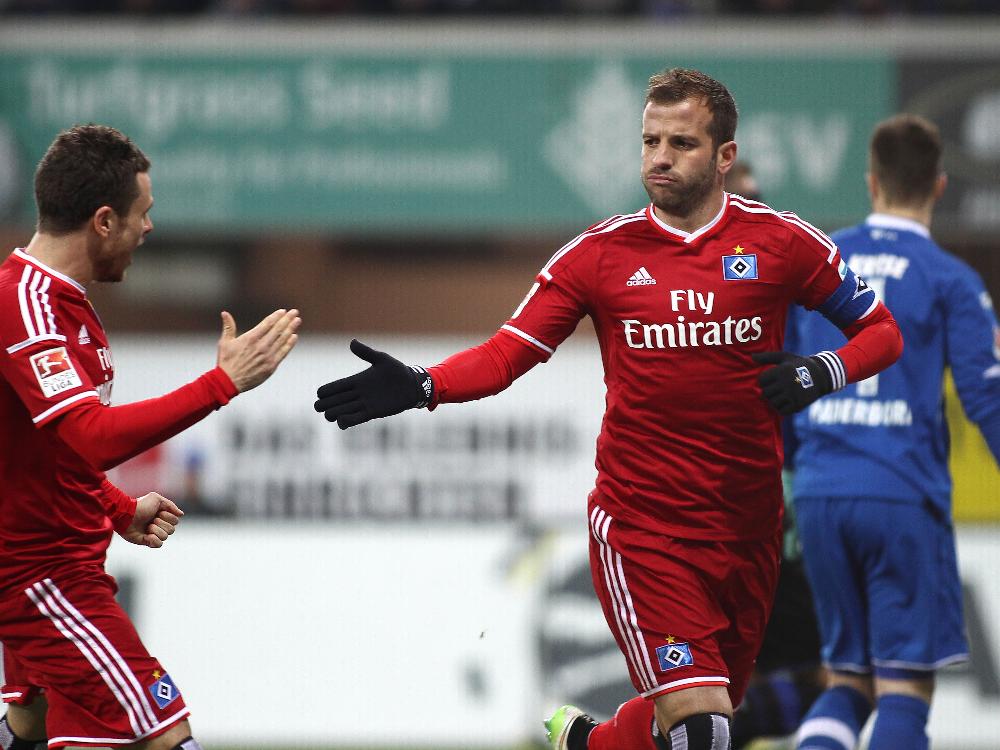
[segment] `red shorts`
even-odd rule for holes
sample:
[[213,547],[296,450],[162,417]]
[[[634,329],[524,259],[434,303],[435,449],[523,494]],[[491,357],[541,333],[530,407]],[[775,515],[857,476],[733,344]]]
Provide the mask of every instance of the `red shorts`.
[[57,575],[34,583],[23,591],[10,593],[0,600],[0,641],[3,645],[4,684],[2,690],[4,702],[28,704],[42,690],[49,702],[46,723],[50,748],[68,746],[119,746],[158,735],[187,716],[189,712],[179,691],[156,659],[148,654],[129,619],[114,598],[116,586],[111,576],[96,570],[82,574],[75,571],[67,577]]
[[741,702],[758,653],[772,605],[779,570],[780,535],[765,541],[729,541],[719,542],[673,538],[634,527],[611,518],[600,506],[601,497],[595,490],[589,498],[591,573],[608,624],[626,659],[633,685],[644,698],[695,686],[726,686],[734,707]]

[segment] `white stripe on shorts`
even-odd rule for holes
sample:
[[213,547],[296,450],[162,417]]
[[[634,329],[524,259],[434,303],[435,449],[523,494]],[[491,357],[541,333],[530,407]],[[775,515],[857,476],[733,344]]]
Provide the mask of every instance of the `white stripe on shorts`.
[[49,738],[48,743],[70,743],[74,746],[78,744],[96,745],[95,744],[112,746],[117,745],[131,745],[176,723],[190,714],[189,708],[184,708],[133,738],[109,738],[64,736]]
[[643,634],[637,623],[637,619],[631,595],[626,582],[620,554],[614,551],[608,542],[608,538],[612,517],[596,505],[590,517],[592,533],[600,548],[600,557],[603,565],[607,589],[614,602],[613,608],[619,631],[627,647],[627,657],[645,690],[654,689],[657,683],[656,674],[650,661]]
[[122,657],[101,632],[72,606],[50,578],[32,585],[25,592],[40,610],[68,640],[72,642],[98,673],[127,715],[133,732],[137,735],[148,733],[157,722],[156,717],[144,695],[142,688]]

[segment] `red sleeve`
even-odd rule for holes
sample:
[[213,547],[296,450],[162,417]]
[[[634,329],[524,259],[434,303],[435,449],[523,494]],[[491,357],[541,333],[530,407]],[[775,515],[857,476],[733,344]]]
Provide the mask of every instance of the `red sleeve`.
[[440,364],[427,369],[436,387],[431,409],[439,403],[454,403],[474,400],[499,393],[537,364],[547,360],[554,352],[557,346],[571,334],[587,311],[589,280],[595,276],[594,265],[599,257],[599,245],[585,232],[556,252],[536,277],[535,282],[510,318],[499,331],[483,344],[453,355]]
[[130,525],[135,515],[137,500],[125,493],[105,478],[102,483],[102,501],[105,507],[107,515],[112,522],[115,531],[121,533]]
[[217,367],[190,383],[161,397],[114,407],[102,406],[95,400],[84,400],[65,411],[51,426],[63,441],[96,468],[103,470],[111,468],[188,428],[231,400],[238,392],[227,374]]
[[516,379],[547,358],[545,353],[525,343],[514,335],[501,330],[484,343],[453,355],[438,365],[428,368],[436,389],[432,409],[439,403],[456,403],[474,400],[499,393],[505,389]]
[[901,355],[903,348],[903,339],[897,323],[888,309],[883,303],[879,302],[875,309],[868,315],[842,330],[850,340],[836,352],[845,366],[848,383],[857,382],[880,372],[895,362]]

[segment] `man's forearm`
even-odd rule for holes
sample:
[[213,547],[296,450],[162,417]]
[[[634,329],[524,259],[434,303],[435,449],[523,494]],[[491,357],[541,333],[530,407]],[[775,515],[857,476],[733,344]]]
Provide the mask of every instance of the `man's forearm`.
[[500,331],[482,344],[452,355],[440,364],[427,369],[435,382],[435,397],[432,407],[439,403],[454,403],[470,401],[497,394],[505,389],[515,380],[544,359],[544,355],[528,346],[512,335]]
[[874,311],[864,319],[853,324],[843,331],[850,338],[847,343],[836,351],[844,365],[846,372],[846,382],[851,383],[859,381],[876,374],[894,363],[902,353],[903,341],[898,325],[886,307],[881,304]]
[[189,383],[161,397],[114,407],[102,406],[94,400],[84,401],[70,409],[52,425],[61,439],[97,469],[104,471],[168,439],[194,424],[233,398],[238,392],[229,377],[218,367]]

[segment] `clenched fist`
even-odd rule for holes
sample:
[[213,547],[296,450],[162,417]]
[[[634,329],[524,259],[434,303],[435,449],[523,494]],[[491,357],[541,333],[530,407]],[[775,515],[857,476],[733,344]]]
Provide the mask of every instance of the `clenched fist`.
[[160,548],[169,535],[173,534],[183,512],[174,502],[155,492],[151,492],[137,499],[136,511],[132,521],[126,529],[119,532],[121,537],[132,543],[153,548]]

